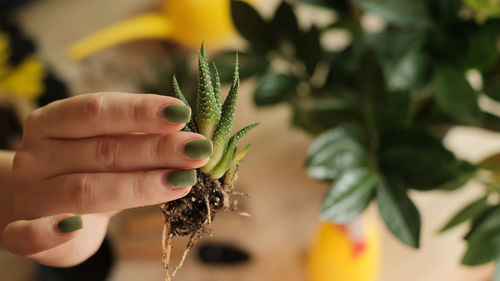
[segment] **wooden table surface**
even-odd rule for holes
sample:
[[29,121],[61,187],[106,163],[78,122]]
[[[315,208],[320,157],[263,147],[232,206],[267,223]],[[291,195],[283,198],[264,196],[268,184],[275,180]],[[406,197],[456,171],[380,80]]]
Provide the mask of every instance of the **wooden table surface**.
[[[253,143],[253,147],[241,169],[238,187],[252,196],[244,201],[243,208],[252,214],[252,218],[244,218],[231,214],[222,214],[217,218],[212,239],[233,241],[252,253],[254,259],[249,265],[233,268],[211,268],[201,265],[191,255],[177,280],[218,280],[305,281],[303,265],[308,246],[312,239],[317,221],[316,217],[320,201],[327,187],[308,178],[303,168],[304,157],[311,140],[307,135],[289,126],[290,113],[285,106],[268,109],[255,109],[251,102],[252,82],[242,84],[236,127],[260,120],[262,125],[245,140]],[[79,0],[47,0],[35,2],[16,13],[16,18],[30,35],[38,41],[42,56],[64,80],[68,81],[74,93],[102,91],[136,91],[137,78],[159,50],[157,44],[153,42],[130,44],[102,52],[81,63],[70,62],[65,55],[70,44],[92,32],[117,21],[151,8],[156,4],[157,0]],[[411,194],[422,213],[423,224],[422,247],[419,251],[409,249],[399,243],[389,234],[380,220],[375,205],[367,212],[378,220],[382,239],[382,257],[379,281],[420,281],[424,280],[441,281],[486,281],[491,273],[491,266],[470,269],[458,264],[464,245],[460,239],[465,229],[459,228],[444,235],[437,235],[436,231],[447,218],[479,192],[480,188],[473,183],[460,191],[452,193],[417,193]],[[159,260],[159,235],[161,227],[161,216],[155,207],[125,211],[113,220],[110,232],[120,258],[112,277],[112,281],[153,280],[163,280]],[[474,160],[500,148],[500,137],[483,131],[459,128],[452,131],[446,139],[447,145],[461,156]],[[9,281],[28,281],[33,268],[31,263],[0,250],[0,273]],[[271,11],[277,1],[261,1],[263,10]]]

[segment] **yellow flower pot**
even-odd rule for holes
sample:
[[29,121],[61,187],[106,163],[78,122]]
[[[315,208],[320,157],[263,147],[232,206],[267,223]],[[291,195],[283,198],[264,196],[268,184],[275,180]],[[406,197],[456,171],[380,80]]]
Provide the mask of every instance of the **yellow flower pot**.
[[310,250],[307,262],[307,267],[308,281],[376,281],[378,272],[380,245],[378,232],[374,218],[370,216],[368,216],[347,225],[337,225],[323,221],[319,225],[316,237]]

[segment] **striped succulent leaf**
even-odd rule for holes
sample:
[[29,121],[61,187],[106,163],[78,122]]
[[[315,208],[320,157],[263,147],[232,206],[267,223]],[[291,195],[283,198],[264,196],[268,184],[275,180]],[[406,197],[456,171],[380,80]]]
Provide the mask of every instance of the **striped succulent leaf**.
[[208,163],[202,168],[202,171],[208,173],[218,164],[222,157],[225,151],[229,138],[232,128],[236,106],[240,81],[239,78],[238,57],[236,54],[235,62],[235,66],[234,70],[233,81],[229,92],[222,106],[222,111],[220,120],[218,124],[213,138],[213,142],[214,148],[212,156]]
[[199,65],[199,74],[197,96],[197,103],[195,119],[199,132],[207,138],[212,139],[213,136],[219,122],[221,116],[217,100],[215,99],[214,90],[212,86],[211,76],[204,45],[203,43],[198,57]]
[[218,105],[218,109],[220,112],[222,107],[221,98],[221,86],[220,77],[216,66],[215,63],[212,63],[212,67],[214,71],[215,80],[214,83],[214,95],[216,102],[216,104]]
[[[178,84],[178,82],[175,75],[173,77],[173,85],[175,97],[179,99],[189,106],[189,104],[187,100],[183,94]],[[183,129],[184,131],[193,132],[197,132],[197,129],[195,124],[192,118],[191,119],[188,123]]]
[[[236,154],[238,144],[242,137],[248,133],[251,130],[256,127],[260,123],[254,123],[243,128],[230,138],[227,148],[224,153],[221,159],[215,167],[210,173],[210,176],[214,179],[220,178],[231,168],[232,164],[235,164],[235,160],[239,154]],[[249,146],[248,146],[242,151],[245,155],[248,152]],[[243,156],[239,156],[241,162]]]

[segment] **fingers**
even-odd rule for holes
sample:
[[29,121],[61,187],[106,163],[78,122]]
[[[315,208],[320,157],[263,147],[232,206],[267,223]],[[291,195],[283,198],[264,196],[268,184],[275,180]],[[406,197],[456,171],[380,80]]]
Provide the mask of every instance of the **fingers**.
[[83,227],[81,217],[67,214],[30,220],[21,220],[13,222],[6,226],[3,232],[3,244],[8,250],[18,255],[25,256],[30,256],[58,246],[74,238],[79,229]]
[[54,102],[33,112],[25,122],[25,135],[31,134],[45,138],[80,138],[112,134],[121,134],[135,132],[157,133],[166,134],[180,130],[190,118],[190,108],[181,101],[171,97],[147,94],[115,93],[102,93],[81,95]]
[[115,171],[132,171],[149,170],[165,168],[173,168],[191,169],[203,167],[212,153],[212,142],[201,135],[187,132],[179,132],[174,134],[164,135],[143,135],[133,134],[122,136],[107,136],[74,140],[54,140],[50,148],[37,152],[47,154],[39,158],[51,163],[42,163],[38,166],[48,169],[47,173],[53,175],[66,173]]
[[119,173],[71,174],[59,176],[43,181],[39,187],[22,190],[18,190],[16,197],[31,203],[24,205],[21,211],[24,217],[39,216],[45,216],[68,212],[82,214],[105,212],[158,204],[180,198],[190,192],[190,187],[196,183],[196,170],[154,170],[149,172]]

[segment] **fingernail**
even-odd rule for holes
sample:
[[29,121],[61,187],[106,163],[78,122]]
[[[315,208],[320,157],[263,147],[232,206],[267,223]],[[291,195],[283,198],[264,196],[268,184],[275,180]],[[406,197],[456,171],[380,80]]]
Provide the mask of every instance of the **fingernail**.
[[71,216],[73,217],[68,217],[60,221],[57,225],[58,230],[63,233],[66,233],[75,231],[83,228],[83,224],[81,216]]
[[188,123],[191,117],[191,109],[189,106],[178,104],[174,104],[172,105],[168,105],[168,106],[164,108],[164,117],[169,121],[175,123]]
[[210,157],[212,155],[213,147],[212,141],[208,139],[200,139],[198,140],[190,141],[186,143],[184,147],[184,151],[187,156],[191,158],[197,159],[201,159]]
[[197,179],[196,174],[196,170],[178,170],[180,171],[175,171],[168,174],[167,179],[167,181],[170,187],[175,188],[179,188],[189,186],[191,186],[195,184]]

